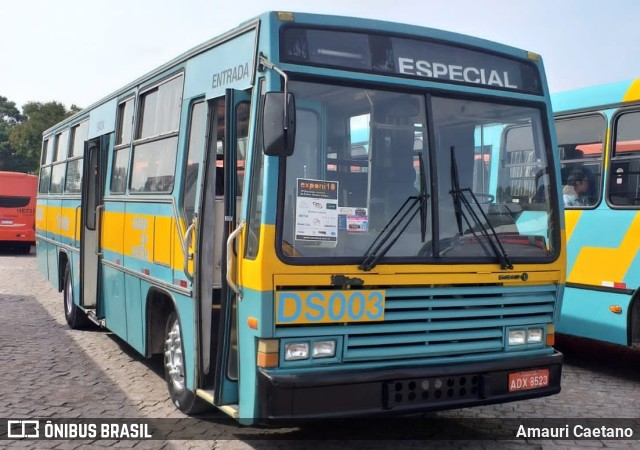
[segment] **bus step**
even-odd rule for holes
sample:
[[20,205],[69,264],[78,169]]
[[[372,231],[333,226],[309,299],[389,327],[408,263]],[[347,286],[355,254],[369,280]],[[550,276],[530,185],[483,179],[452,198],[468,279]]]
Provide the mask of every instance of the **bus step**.
[[239,419],[239,405],[224,405],[219,407],[220,410],[225,413],[231,417],[235,419]]
[[95,310],[86,310],[86,314],[89,320],[90,320],[100,327],[104,327],[105,326],[105,322],[104,318],[98,318],[96,314]]
[[214,402],[214,391],[212,390],[200,389],[196,389],[196,395],[208,403],[212,404],[213,406]]

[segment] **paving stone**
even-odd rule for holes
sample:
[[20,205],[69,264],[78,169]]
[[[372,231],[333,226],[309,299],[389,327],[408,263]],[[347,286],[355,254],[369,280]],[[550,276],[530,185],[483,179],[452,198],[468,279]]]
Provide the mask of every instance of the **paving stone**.
[[[34,255],[26,257],[0,253],[0,354],[3,372],[0,388],[0,419],[13,417],[50,419],[69,418],[116,419],[185,418],[169,400],[160,364],[147,362],[111,333],[98,330],[83,331],[69,330],[64,319],[62,297],[38,272]],[[336,428],[349,438],[326,441],[326,431],[317,426],[280,430],[233,426],[223,421],[210,421],[197,427],[199,436],[216,436],[207,440],[102,440],[0,441],[0,447],[37,449],[50,448],[69,450],[90,446],[95,448],[174,449],[274,449],[301,448],[330,450],[350,448],[400,449],[450,448],[454,449],[499,448],[509,449],[530,448],[572,449],[589,447],[640,448],[640,440],[535,440],[437,441],[407,440],[402,434],[423,427],[429,418],[451,418],[458,427],[467,427],[476,419],[484,419],[484,432],[498,431],[501,425],[487,425],[492,419],[553,418],[601,418],[609,423],[617,419],[640,417],[640,352],[572,339],[558,340],[561,350],[566,349],[561,394],[547,398],[422,415],[423,421],[408,422],[399,430],[389,429],[389,439],[371,439],[366,434],[350,435],[348,422]],[[372,422],[371,432],[375,431],[377,422]]]

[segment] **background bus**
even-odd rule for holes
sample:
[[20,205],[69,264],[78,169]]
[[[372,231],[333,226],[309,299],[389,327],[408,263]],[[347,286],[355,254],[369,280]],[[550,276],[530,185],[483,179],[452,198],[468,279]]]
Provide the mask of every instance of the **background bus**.
[[35,221],[36,197],[38,178],[37,176],[23,173],[0,171],[0,245],[18,248],[24,252],[29,253],[31,246],[35,244]]
[[565,214],[568,240],[567,285],[558,331],[628,346],[640,346],[640,303],[637,298],[640,279],[639,227],[640,189],[640,79],[564,92],[552,96],[560,155],[562,160],[562,180],[565,192],[580,191],[583,199],[581,204],[567,205]]
[[178,408],[190,414],[206,402],[247,423],[263,419],[406,413],[525,399],[559,392],[562,356],[553,349],[555,326],[565,278],[563,232],[551,108],[542,63],[537,55],[491,42],[419,27],[352,18],[270,12],[184,54],[44,133],[38,212],[38,259],[41,269],[63,293],[65,316],[72,329],[92,320],[115,333],[143,355],[163,354],[169,394]]

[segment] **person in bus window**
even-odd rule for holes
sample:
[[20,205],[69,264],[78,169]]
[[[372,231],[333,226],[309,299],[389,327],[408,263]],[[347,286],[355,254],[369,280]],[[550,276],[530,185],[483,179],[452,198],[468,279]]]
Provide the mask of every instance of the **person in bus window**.
[[573,169],[569,175],[567,180],[567,184],[563,187],[563,200],[565,206],[588,206],[593,204],[593,182],[586,169],[582,167],[578,167]]

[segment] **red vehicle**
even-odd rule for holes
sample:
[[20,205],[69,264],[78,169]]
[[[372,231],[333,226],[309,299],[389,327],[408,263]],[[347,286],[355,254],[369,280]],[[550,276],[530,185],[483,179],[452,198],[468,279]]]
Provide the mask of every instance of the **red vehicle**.
[[38,176],[23,173],[0,171],[0,243],[7,243],[20,248],[27,254],[32,246],[35,242],[35,217]]

